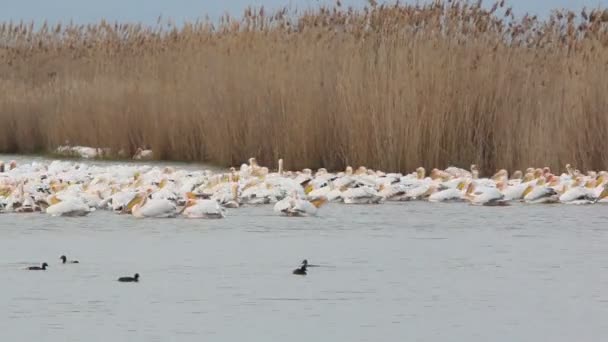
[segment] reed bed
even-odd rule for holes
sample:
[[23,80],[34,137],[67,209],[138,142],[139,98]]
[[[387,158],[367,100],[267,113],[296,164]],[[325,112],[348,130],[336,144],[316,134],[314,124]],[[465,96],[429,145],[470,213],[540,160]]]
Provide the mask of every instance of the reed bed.
[[608,11],[597,9],[580,13],[553,11],[549,18],[514,17],[512,9],[503,1],[487,7],[477,3],[455,0],[422,5],[379,5],[372,1],[364,8],[325,7],[303,12],[247,10],[241,18],[223,18],[218,24],[203,20],[178,26],[160,22],[154,27],[103,22],[91,26],[0,23],[0,152],[25,153],[48,151],[65,143],[131,151],[141,146],[151,146],[157,159],[201,161],[234,166],[254,155],[260,163],[271,165],[281,156],[289,169],[322,167],[340,169],[347,165],[363,165],[384,170],[405,171],[419,166],[436,167],[478,165],[487,172],[498,168],[521,169],[531,165],[559,168],[569,162],[581,169],[604,169],[608,163],[608,49]]

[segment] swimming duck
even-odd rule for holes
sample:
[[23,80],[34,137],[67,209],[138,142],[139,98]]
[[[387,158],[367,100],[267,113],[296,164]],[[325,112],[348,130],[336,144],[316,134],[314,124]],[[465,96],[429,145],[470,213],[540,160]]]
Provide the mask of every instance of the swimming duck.
[[303,264],[298,268],[293,271],[294,276],[295,275],[307,275],[307,265]]
[[121,282],[138,282],[139,280],[139,274],[137,273],[135,273],[133,277],[122,277],[118,278],[118,281]]
[[66,264],[76,264],[80,262],[77,260],[67,260],[67,257],[64,255],[63,254],[60,258],[61,261],[62,259],[62,263],[64,264],[68,263]]
[[45,262],[40,266],[32,266],[27,268],[27,270],[46,270],[46,269],[48,266],[49,265]]

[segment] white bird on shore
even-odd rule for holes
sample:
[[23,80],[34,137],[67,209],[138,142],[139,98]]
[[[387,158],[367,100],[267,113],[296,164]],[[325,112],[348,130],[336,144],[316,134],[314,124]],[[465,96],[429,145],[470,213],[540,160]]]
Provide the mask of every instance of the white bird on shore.
[[135,153],[132,159],[137,160],[151,160],[153,157],[153,151],[148,149],[146,149],[138,148]]

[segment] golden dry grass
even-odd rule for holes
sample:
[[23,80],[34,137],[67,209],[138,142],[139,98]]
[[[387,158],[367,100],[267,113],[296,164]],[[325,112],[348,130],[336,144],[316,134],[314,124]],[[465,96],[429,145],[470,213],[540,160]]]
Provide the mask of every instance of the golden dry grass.
[[348,164],[397,171],[410,170],[420,165],[432,167],[479,165],[487,172],[499,168],[517,169],[533,165],[558,167],[570,162],[582,169],[605,168],[608,163],[608,50],[608,12],[600,10],[580,14],[555,12],[547,21],[528,16],[517,20],[503,2],[488,10],[475,3],[455,1],[416,6],[408,5],[379,6],[371,2],[365,9],[327,8],[296,14],[248,10],[240,20],[224,18],[219,25],[199,21],[178,28],[160,24],[156,28],[103,23],[86,26],[43,26],[37,29],[25,24],[3,23],[0,27],[0,152],[22,153],[46,151],[64,143],[133,150],[148,144],[159,159],[206,161],[222,165],[235,165],[254,155],[262,163],[272,165],[282,156],[288,168],[319,167],[338,169]]

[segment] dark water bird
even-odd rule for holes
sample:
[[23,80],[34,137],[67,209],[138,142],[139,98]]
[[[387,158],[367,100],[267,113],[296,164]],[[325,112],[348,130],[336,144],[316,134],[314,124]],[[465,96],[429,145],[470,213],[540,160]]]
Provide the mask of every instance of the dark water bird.
[[120,282],[138,282],[139,280],[139,274],[137,273],[132,277],[121,277],[117,280]]
[[63,264],[67,264],[65,263],[72,264],[76,264],[80,262],[77,260],[70,260],[68,261],[66,256],[64,255],[63,255],[59,258],[61,259]]
[[302,265],[302,266],[298,268],[293,271],[293,274],[298,275],[307,275],[307,267],[306,265]]
[[27,268],[27,270],[47,270],[45,269],[49,266],[48,265],[45,261],[44,263],[42,263],[41,267],[39,266],[32,266]]
[[307,275],[307,272],[308,262],[305,258],[302,262],[301,266],[293,271],[293,274],[298,275]]

